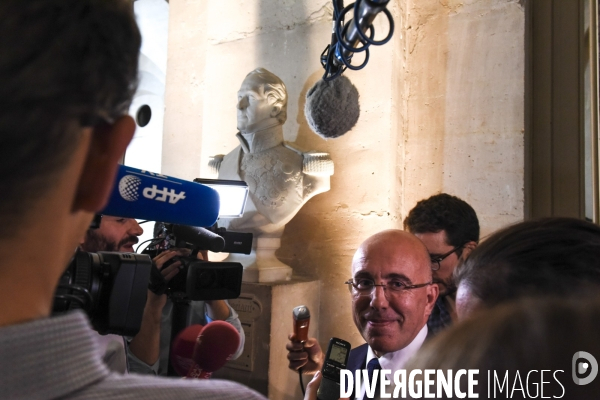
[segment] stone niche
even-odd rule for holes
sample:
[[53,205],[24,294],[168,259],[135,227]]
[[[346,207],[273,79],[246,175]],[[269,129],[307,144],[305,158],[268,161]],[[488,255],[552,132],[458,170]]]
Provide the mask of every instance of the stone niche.
[[[309,337],[318,337],[318,331],[320,290],[318,281],[295,278],[289,281],[276,283],[243,283],[240,298],[229,300],[230,305],[237,311],[245,333],[245,342],[244,351],[238,359],[229,361],[226,366],[213,374],[213,378],[233,380],[250,387],[271,399],[289,400],[303,398],[300,390],[298,374],[288,369],[287,352],[285,348],[288,334],[293,330],[292,309],[299,305],[307,306],[311,314]],[[303,379],[305,384],[312,378],[306,375]]]

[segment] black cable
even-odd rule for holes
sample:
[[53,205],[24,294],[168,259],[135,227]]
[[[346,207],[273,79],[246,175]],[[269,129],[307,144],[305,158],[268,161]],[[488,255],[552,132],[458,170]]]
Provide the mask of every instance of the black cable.
[[93,300],[92,296],[88,290],[80,286],[74,285],[69,285],[61,284],[56,287],[62,289],[70,290],[82,294],[83,298],[74,294],[66,293],[68,294],[56,294],[55,298],[68,301],[73,301],[80,304],[83,309],[86,310],[93,304]]
[[302,377],[302,369],[301,367],[298,371],[299,375],[300,387],[304,398],[305,394],[305,390]]
[[[341,13],[338,16],[338,20],[336,23],[340,22],[341,25],[335,25],[338,27],[335,31],[339,45],[345,49],[350,52],[356,53],[358,52],[367,51],[370,45],[368,42],[361,47],[357,47],[355,48],[343,42],[342,40],[350,25],[349,23],[344,25],[343,23],[345,15],[351,10],[356,10],[354,11],[356,14],[357,4],[360,4],[360,0],[357,0],[357,2],[349,5],[343,9]],[[371,40],[374,36],[374,28],[372,24],[367,28],[371,31],[370,38]],[[357,31],[362,38],[364,35],[355,21],[355,24]],[[343,29],[340,32],[339,26]]]
[[85,301],[81,298],[75,295],[71,294],[58,294],[54,296],[55,299],[64,300],[66,301],[78,303],[85,311],[86,307],[87,309]]
[[[373,40],[373,35],[368,39],[365,34],[359,29],[357,29],[357,32],[363,41],[370,45],[380,46],[387,43],[392,38],[394,31],[394,22],[391,13],[386,7],[382,10],[388,19],[389,25],[389,32],[387,36],[383,40],[377,41]],[[354,15],[355,21],[358,21],[358,11],[361,0],[356,0],[354,11]],[[372,24],[369,28],[373,28]]]
[[156,238],[156,237],[144,241],[139,244],[136,249],[135,252],[138,253],[140,247],[145,243],[153,241],[158,241],[155,243],[158,243],[164,239],[165,238]]
[[[326,46],[320,57],[321,63],[325,71],[325,72],[322,78],[325,81],[331,81],[338,77],[345,71],[346,67],[335,66],[333,60],[337,47],[337,33],[332,36],[332,42]],[[333,32],[337,32],[341,26],[343,29],[343,15],[341,19],[339,17],[340,9],[339,11],[338,1],[340,2],[343,8],[343,0],[332,0],[333,8],[333,23],[337,25],[333,28]]]
[[[389,31],[387,36],[382,40],[376,41],[374,38],[375,32],[372,24],[367,28],[369,31],[369,36],[356,25],[357,31],[363,46],[355,48],[343,42],[343,38],[350,24],[344,24],[345,15],[352,10],[355,23],[356,24],[358,20],[358,10],[362,0],[356,0],[356,2],[347,6],[340,10],[336,0],[332,0],[333,6],[334,34],[337,42],[327,46],[321,55],[321,63],[325,70],[322,80],[326,81],[330,81],[341,75],[346,69],[357,70],[363,69],[367,65],[370,55],[369,46],[374,45],[378,46],[386,43],[392,38],[394,31],[394,23],[392,15],[388,9],[384,7],[383,11],[387,18],[389,23]],[[342,48],[351,53],[365,52],[365,60],[359,65],[351,65],[351,58],[340,57],[338,60],[344,65],[335,67],[333,60],[336,53],[342,54]]]

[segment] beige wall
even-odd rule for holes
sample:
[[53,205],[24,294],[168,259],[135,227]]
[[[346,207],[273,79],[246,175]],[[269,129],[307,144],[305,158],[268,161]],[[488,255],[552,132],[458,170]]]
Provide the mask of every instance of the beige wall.
[[469,1],[446,0],[442,2],[426,0],[409,0],[404,24],[407,65],[403,90],[407,103],[404,128],[405,137],[404,162],[403,216],[422,198],[443,191],[459,196],[471,204],[479,215],[483,236],[523,217],[524,154],[523,147],[524,112],[524,10],[518,1],[497,0]]
[[[390,6],[397,26],[393,41],[384,46],[373,48],[369,64],[362,71],[345,71],[360,92],[361,116],[356,128],[341,138],[324,141],[310,131],[303,115],[304,95],[322,73],[318,57],[330,39],[331,13],[329,0],[245,0],[231,1],[195,0],[171,0],[163,164],[163,173],[190,179],[205,173],[209,155],[228,153],[236,144],[236,92],[246,73],[262,65],[282,78],[289,91],[288,121],[284,128],[286,139],[307,150],[328,150],[336,164],[330,192],[314,197],[287,226],[277,256],[294,268],[294,274],[318,277],[321,283],[320,339],[324,346],[331,336],[343,337],[356,345],[362,341],[352,322],[349,297],[343,282],[350,277],[350,263],[354,250],[366,237],[382,229],[401,226],[402,219],[418,200],[443,191],[459,196],[472,204],[480,217],[483,235],[523,217],[523,182],[524,10],[518,1],[498,0],[392,0]],[[377,33],[386,31],[386,22],[377,22]]]

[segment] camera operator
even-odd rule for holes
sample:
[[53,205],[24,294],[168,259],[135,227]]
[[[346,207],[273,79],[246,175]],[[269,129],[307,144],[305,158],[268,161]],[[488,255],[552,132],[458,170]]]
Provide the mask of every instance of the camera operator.
[[[142,374],[167,375],[171,334],[171,324],[173,308],[173,304],[165,294],[158,295],[148,289],[147,300],[139,333],[128,342],[127,353],[129,371]],[[134,252],[133,246],[138,242],[138,237],[143,234],[143,230],[135,219],[110,216],[103,216],[99,228],[88,230],[80,246],[82,250],[90,252],[107,251]],[[237,314],[224,299],[210,301],[192,301],[190,309],[190,323],[204,325],[214,320],[221,320],[229,322],[240,334],[240,345],[232,358],[237,358],[242,353],[244,342],[244,333]],[[181,264],[179,260],[172,261],[175,256],[189,256],[190,249],[170,249],[159,254],[153,259],[153,263],[167,282],[179,273]],[[200,259],[207,260],[207,251],[197,253]]]
[[260,394],[237,383],[217,380],[176,380],[111,372],[103,362],[87,316],[80,310],[50,317],[56,288],[94,214],[103,209],[114,184],[118,163],[134,133],[136,123],[127,114],[137,79],[139,51],[141,39],[133,14],[132,1],[126,0],[1,0],[0,5],[0,175],[0,303],[0,384],[2,399],[185,399],[265,399]]

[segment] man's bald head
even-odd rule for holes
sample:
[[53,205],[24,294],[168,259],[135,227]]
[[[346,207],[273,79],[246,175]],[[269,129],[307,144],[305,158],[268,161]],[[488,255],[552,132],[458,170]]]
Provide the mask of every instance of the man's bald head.
[[379,355],[399,350],[410,344],[426,323],[438,294],[437,285],[431,285],[432,275],[430,258],[426,248],[420,240],[410,233],[399,230],[386,230],[373,235],[363,242],[355,254],[352,263],[353,280],[355,284],[370,281],[376,285],[385,284],[409,288],[398,291],[392,291],[387,287],[375,286],[371,293],[359,293],[356,289],[352,290],[353,312],[354,322],[364,338],[374,351]]
[[400,259],[404,263],[410,263],[414,262],[416,267],[418,267],[418,273],[422,275],[426,280],[431,280],[432,276],[431,263],[427,249],[423,243],[414,235],[406,231],[391,229],[376,233],[365,240],[360,246],[354,255],[352,263],[354,273],[354,266],[363,262],[370,257],[385,257],[391,259]]

